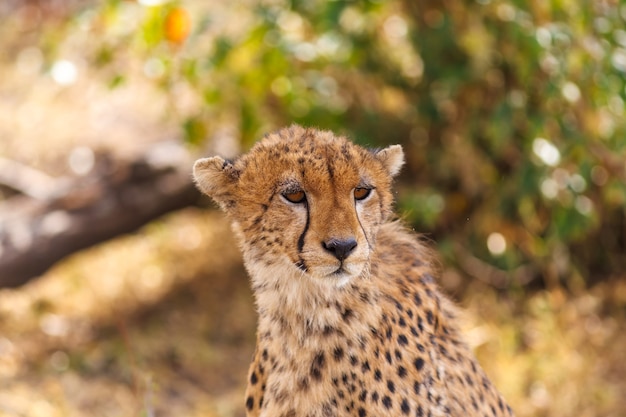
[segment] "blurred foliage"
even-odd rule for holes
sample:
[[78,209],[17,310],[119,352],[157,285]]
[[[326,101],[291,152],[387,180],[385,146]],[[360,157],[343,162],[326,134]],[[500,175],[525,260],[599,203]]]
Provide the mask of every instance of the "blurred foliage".
[[493,285],[517,287],[532,281],[575,288],[626,268],[626,122],[624,104],[626,97],[626,5],[623,1],[520,1],[516,0],[388,1],[320,1],[284,0],[236,2],[218,6],[210,2],[145,0],[137,2],[109,0],[74,12],[62,38],[57,34],[45,52],[50,61],[63,58],[61,45],[78,36],[98,39],[80,54],[90,64],[96,64],[112,88],[123,84],[131,63],[138,63],[144,76],[154,80],[170,98],[169,117],[177,118],[186,141],[194,145],[217,139],[225,127],[234,130],[244,149],[268,131],[293,122],[338,131],[369,147],[401,142],[409,159],[400,183],[399,210],[417,230],[429,232],[440,244],[447,261],[476,277],[505,276]]
[[[0,132],[0,154],[7,142],[19,142],[19,149],[38,147],[38,154],[64,153],[67,149],[51,136],[50,119],[57,119],[74,130],[87,129],[58,115],[72,110],[46,98],[64,96],[70,88],[88,107],[105,95],[90,93],[94,84],[141,97],[137,102],[147,108],[154,101],[153,91],[136,86],[150,83],[169,103],[163,109],[164,126],[175,124],[191,148],[233,153],[248,147],[266,132],[293,122],[335,130],[369,147],[401,142],[409,159],[398,185],[399,212],[417,230],[432,235],[446,259],[441,285],[462,298],[467,339],[490,376],[520,416],[625,415],[625,345],[626,267],[626,145],[624,103],[626,96],[626,2],[555,0],[340,1],[232,0],[227,2],[143,0],[0,0],[0,79],[4,83],[0,98],[5,107],[22,106],[21,123],[39,125],[38,143]],[[41,416],[178,414],[229,417],[243,414],[242,385],[254,335],[253,304],[237,249],[221,217],[194,209],[184,210],[137,233],[81,253],[25,288],[0,291],[0,414]],[[111,135],[111,146],[124,146],[134,135],[120,134],[120,118],[94,114],[102,129],[91,133]],[[41,106],[53,107],[45,120],[13,94],[24,85],[42,93]],[[550,287],[536,291],[516,291],[530,282]],[[24,74],[19,85],[8,74],[7,65]],[[148,118],[127,108],[129,119]],[[582,292],[574,290],[605,279]],[[497,288],[510,288],[505,297]]]

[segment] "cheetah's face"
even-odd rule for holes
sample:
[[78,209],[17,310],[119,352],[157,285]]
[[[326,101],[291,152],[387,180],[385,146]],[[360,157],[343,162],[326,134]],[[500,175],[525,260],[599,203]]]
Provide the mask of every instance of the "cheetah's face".
[[247,268],[278,268],[292,272],[289,276],[307,276],[316,280],[342,285],[365,270],[376,241],[376,231],[389,215],[392,201],[390,187],[392,176],[398,172],[403,162],[402,149],[397,145],[378,151],[369,151],[331,133],[293,126],[263,138],[251,151],[234,162],[229,162],[219,157],[201,159],[194,165],[194,175],[200,189],[217,201],[231,217],[241,240]]

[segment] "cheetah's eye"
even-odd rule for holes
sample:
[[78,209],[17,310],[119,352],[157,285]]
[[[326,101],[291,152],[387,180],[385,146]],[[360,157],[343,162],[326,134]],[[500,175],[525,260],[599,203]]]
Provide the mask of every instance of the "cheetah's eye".
[[296,192],[291,192],[282,194],[283,197],[288,201],[295,204],[302,203],[306,200],[306,196],[304,192],[305,191],[294,191]]
[[369,188],[360,188],[360,187],[354,189],[354,196],[355,200],[363,200],[367,198],[370,194],[372,190]]

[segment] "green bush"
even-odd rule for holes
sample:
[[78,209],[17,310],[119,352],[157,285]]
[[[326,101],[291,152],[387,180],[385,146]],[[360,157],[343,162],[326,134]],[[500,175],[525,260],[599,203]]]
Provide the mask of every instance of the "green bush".
[[[108,75],[112,86],[122,85],[128,57],[160,69],[150,75],[170,95],[174,108],[181,85],[196,95],[199,105],[174,113],[189,144],[203,143],[225,126],[234,127],[245,148],[267,131],[294,122],[339,131],[368,146],[403,143],[409,161],[400,182],[399,209],[416,230],[432,234],[448,261],[469,274],[485,278],[500,286],[520,286],[532,281],[573,287],[607,277],[626,266],[626,136],[624,102],[626,95],[626,4],[590,1],[574,2],[555,1],[535,2],[488,0],[466,1],[263,1],[252,7],[237,3],[215,7],[202,2],[167,2],[154,6],[109,0],[101,9],[78,12],[75,22],[91,21],[90,31],[100,35],[89,59]],[[172,12],[190,16],[191,32],[184,41],[171,38]],[[120,30],[121,21],[133,21],[132,30]]]

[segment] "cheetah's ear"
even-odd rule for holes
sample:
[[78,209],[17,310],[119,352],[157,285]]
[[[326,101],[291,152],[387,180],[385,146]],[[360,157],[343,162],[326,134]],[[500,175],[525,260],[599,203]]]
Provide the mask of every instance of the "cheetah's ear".
[[404,153],[402,147],[399,145],[392,145],[375,153],[375,157],[382,163],[392,177],[396,176],[399,172],[404,163]]
[[193,174],[196,185],[203,193],[211,197],[222,206],[224,203],[224,199],[233,191],[233,187],[239,178],[239,171],[235,169],[232,163],[218,156],[200,159],[196,161],[193,167]]

